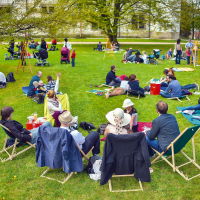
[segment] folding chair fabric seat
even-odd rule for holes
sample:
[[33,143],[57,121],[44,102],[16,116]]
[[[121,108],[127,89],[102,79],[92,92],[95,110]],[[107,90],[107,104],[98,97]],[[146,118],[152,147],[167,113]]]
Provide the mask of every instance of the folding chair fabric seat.
[[[67,94],[62,94],[64,95],[57,95],[58,99],[59,98],[62,105],[62,109],[65,110],[70,111],[69,98]],[[54,119],[49,113],[47,106],[48,101],[47,100],[47,95],[44,100],[44,117],[48,119],[46,120],[49,121],[52,125],[53,126],[55,125],[55,121]]]
[[[142,188],[141,181],[146,182],[150,182],[151,180],[150,176],[149,167],[151,166],[145,134],[140,132],[133,134],[127,134],[117,135],[110,133],[107,135],[104,147],[101,168],[100,166],[101,176],[100,185],[107,184],[105,183],[109,182],[109,187],[111,192],[122,192],[121,190],[113,191],[112,188],[110,179],[113,177],[130,176],[134,176],[138,180],[140,184],[140,190],[144,190]],[[123,190],[126,191],[139,191],[134,189],[132,190]]]
[[[28,150],[33,147],[33,148],[37,148],[36,147],[35,145],[37,144],[32,144],[29,142],[23,143],[21,144],[25,144],[29,145],[28,147],[17,153],[15,153],[16,148],[17,144],[21,143],[21,141],[20,143],[16,137],[15,139],[10,136],[6,131],[7,130],[9,132],[11,132],[8,128],[1,124],[0,125],[6,134],[6,137],[2,151],[0,151],[0,153],[1,153],[5,152],[9,157],[6,159],[2,159],[1,162],[5,162],[6,161],[11,160],[15,157]],[[6,144],[9,136],[11,138],[16,141],[14,143],[14,144],[8,147],[6,147]],[[7,150],[12,149],[10,148],[13,148],[12,151],[11,155]]]
[[[177,172],[186,180],[190,180],[200,175],[200,174],[197,175],[190,178],[189,178],[182,173],[178,168],[179,168],[190,163],[193,163],[199,170],[200,168],[200,166],[196,163],[195,152],[194,136],[200,129],[200,125],[198,125],[193,127],[187,128],[168,146],[166,151],[161,153],[152,148],[158,155],[151,163],[153,164],[154,163],[161,157],[172,167],[174,172],[176,171]],[[179,153],[180,152],[190,161],[188,162],[183,164],[179,166],[175,166],[175,154]],[[189,141],[192,137],[192,143],[193,149],[192,147],[193,153],[193,159],[189,158],[182,150]],[[169,162],[164,156],[172,156],[172,163]]]
[[[141,97],[139,96],[144,97],[145,97],[145,94],[143,92],[130,89],[128,90],[127,91],[127,97],[131,98],[138,99]],[[134,97],[129,96],[129,94],[137,96],[137,97],[138,98]]]

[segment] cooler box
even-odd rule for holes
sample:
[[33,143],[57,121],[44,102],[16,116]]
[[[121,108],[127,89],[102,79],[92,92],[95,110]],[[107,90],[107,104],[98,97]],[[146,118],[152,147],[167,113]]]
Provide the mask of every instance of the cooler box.
[[150,94],[153,95],[159,95],[161,87],[161,84],[151,83],[150,84]]
[[36,123],[38,124],[34,123],[34,119],[31,124],[29,121],[29,119],[26,124],[26,129],[28,130],[32,130],[33,128],[37,128],[45,122]]

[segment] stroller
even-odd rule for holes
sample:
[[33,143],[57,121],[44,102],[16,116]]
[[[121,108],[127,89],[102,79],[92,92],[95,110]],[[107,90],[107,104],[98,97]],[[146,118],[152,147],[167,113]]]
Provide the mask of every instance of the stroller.
[[67,65],[67,63],[70,63],[69,56],[69,51],[66,47],[62,47],[61,52],[61,65],[64,61]]
[[9,60],[19,59],[20,57],[20,53],[19,52],[15,52],[10,48],[12,47],[6,48],[9,50],[7,50],[10,54]]
[[163,50],[155,49],[153,50],[154,54],[153,55],[149,55],[147,58],[150,60],[147,60],[147,64],[154,63],[154,65],[158,65],[158,63],[157,59],[158,59],[160,55],[160,51],[161,51]]
[[57,47],[56,49],[56,44],[52,44],[51,48],[47,50],[50,51],[54,51],[59,49]]
[[50,65],[46,60],[48,57],[48,52],[44,49],[42,48],[38,51],[40,52],[33,52],[34,58],[36,58],[38,62],[35,63],[35,66],[41,66],[42,67],[46,65],[44,64],[48,64],[49,67]]

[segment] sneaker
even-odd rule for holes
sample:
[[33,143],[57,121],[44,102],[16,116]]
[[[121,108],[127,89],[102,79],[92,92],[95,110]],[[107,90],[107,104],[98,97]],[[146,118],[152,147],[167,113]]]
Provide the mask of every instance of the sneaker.
[[156,155],[155,154],[152,156],[150,156],[150,160],[151,159],[155,158]]
[[199,85],[198,84],[194,84],[196,85],[195,89],[199,91]]
[[102,160],[102,158],[97,154],[94,155],[97,160]]

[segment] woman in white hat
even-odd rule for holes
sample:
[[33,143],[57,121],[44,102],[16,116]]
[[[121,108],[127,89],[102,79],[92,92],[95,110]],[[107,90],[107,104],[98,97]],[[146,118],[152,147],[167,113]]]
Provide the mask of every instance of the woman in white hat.
[[124,113],[126,113],[130,115],[131,116],[130,125],[130,130],[132,130],[134,132],[138,132],[138,127],[137,120],[138,114],[137,116],[137,111],[134,107],[133,108],[134,104],[130,99],[125,99],[122,107],[125,108]]
[[121,108],[117,108],[113,111],[110,111],[106,116],[107,120],[111,123],[106,127],[104,134],[105,138],[106,137],[108,133],[119,134],[128,134],[127,130],[123,127],[130,123],[131,117],[129,114],[124,113],[124,112]]

